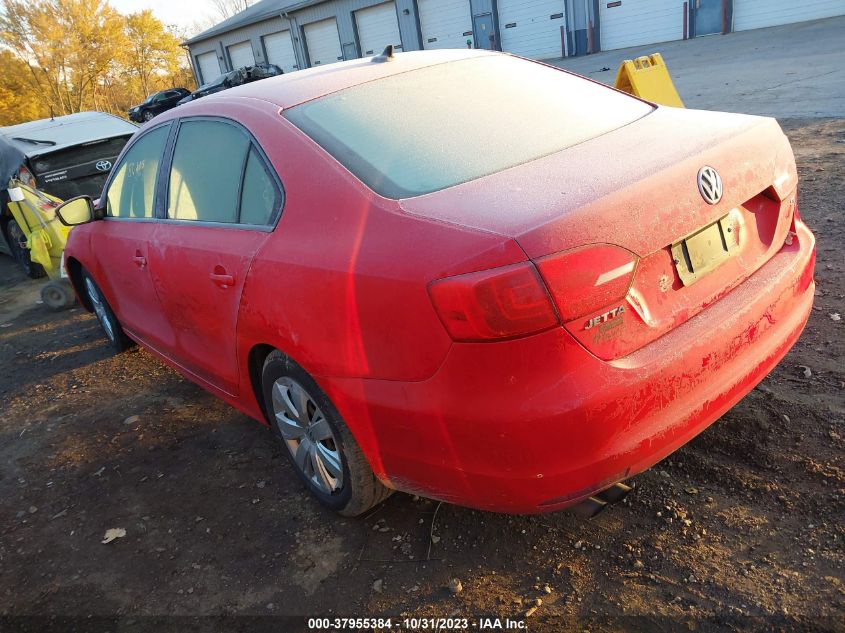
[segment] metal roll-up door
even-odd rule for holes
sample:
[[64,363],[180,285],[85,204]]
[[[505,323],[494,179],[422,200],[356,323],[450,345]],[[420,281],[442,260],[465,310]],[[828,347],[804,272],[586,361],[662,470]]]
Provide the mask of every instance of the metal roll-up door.
[[308,24],[303,27],[309,59],[311,66],[323,65],[336,62],[342,59],[342,54],[336,20],[331,18]]
[[370,56],[379,54],[387,45],[392,44],[394,48],[401,49],[402,45],[395,5],[392,1],[354,12],[362,57]]
[[264,36],[263,40],[268,63],[278,65],[285,74],[299,69],[294,50],[291,35],[289,30],[279,32]]
[[196,60],[200,75],[199,84],[205,84],[211,82],[222,74],[218,58],[216,52],[208,52],[196,56]]
[[467,40],[473,41],[473,33],[472,20],[469,0],[418,0],[419,17],[423,48],[428,49],[459,48],[466,48]]
[[793,0],[734,0],[733,18],[735,31],[747,30],[831,17],[845,14],[845,2],[841,0],[806,0],[802,2],[797,2]]
[[255,59],[251,43],[248,41],[229,46],[227,48],[232,69],[236,69],[255,65]]
[[563,36],[561,30],[565,24],[564,11],[564,0],[499,0],[498,4],[500,31],[500,41],[502,50],[526,57],[538,59],[549,59],[563,56]]
[[600,0],[600,16],[601,50],[608,50],[683,39],[684,2],[680,0]]

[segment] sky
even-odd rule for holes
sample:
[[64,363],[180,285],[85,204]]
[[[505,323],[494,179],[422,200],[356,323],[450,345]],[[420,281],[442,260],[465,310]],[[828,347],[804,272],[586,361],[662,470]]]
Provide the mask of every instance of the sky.
[[108,0],[111,6],[122,13],[126,14],[140,11],[146,9],[150,9],[156,17],[166,24],[176,26],[191,31],[199,23],[206,24],[219,21],[212,3],[208,0]]

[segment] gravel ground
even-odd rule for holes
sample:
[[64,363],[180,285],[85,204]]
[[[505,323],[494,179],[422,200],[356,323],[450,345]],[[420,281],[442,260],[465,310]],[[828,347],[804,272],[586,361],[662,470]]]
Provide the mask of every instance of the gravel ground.
[[[818,237],[817,303],[803,337],[775,371],[730,412],[687,446],[633,481],[637,489],[625,501],[589,521],[564,512],[532,517],[489,514],[397,494],[362,520],[342,519],[318,507],[301,487],[269,431],[213,398],[139,349],[114,356],[92,317],[80,309],[54,315],[36,303],[38,284],[22,279],[6,257],[0,260],[0,629],[23,628],[26,622],[9,616],[37,615],[39,625],[70,631],[67,620],[50,620],[48,616],[78,616],[96,629],[97,616],[135,618],[99,628],[122,630],[218,629],[240,625],[238,620],[151,620],[141,616],[495,616],[522,619],[531,631],[688,630],[845,630],[845,514],[843,321],[831,316],[845,313],[845,181],[842,174],[845,120],[784,120],[794,144],[802,180],[799,209]],[[282,631],[305,622],[265,619],[249,621]],[[104,544],[107,529],[124,529],[126,535]]]

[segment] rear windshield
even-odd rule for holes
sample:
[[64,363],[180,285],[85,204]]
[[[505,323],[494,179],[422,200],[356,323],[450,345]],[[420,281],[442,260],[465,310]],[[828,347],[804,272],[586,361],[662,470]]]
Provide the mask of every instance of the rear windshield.
[[440,190],[546,156],[613,130],[648,114],[653,109],[648,104],[556,69],[504,55],[492,55],[428,67],[361,84],[291,108],[283,114],[374,191],[387,198],[406,198]]
[[81,195],[99,196],[112,165],[131,136],[127,135],[108,139],[82,144],[32,158],[30,164],[39,188],[50,194],[65,200]]
[[43,173],[71,167],[98,160],[105,159],[113,162],[131,137],[131,133],[124,136],[94,141],[74,146],[50,153],[46,153],[34,158],[32,162],[36,176]]

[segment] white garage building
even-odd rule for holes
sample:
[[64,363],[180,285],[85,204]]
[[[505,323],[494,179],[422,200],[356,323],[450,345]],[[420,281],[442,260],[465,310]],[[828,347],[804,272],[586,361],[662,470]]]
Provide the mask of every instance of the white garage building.
[[845,0],[609,0],[263,0],[184,43],[189,47],[198,83],[206,83],[228,71],[258,63],[274,63],[285,72],[378,54],[390,43],[398,50],[412,50],[473,47],[507,51],[530,58],[549,59],[789,23],[845,15]]

